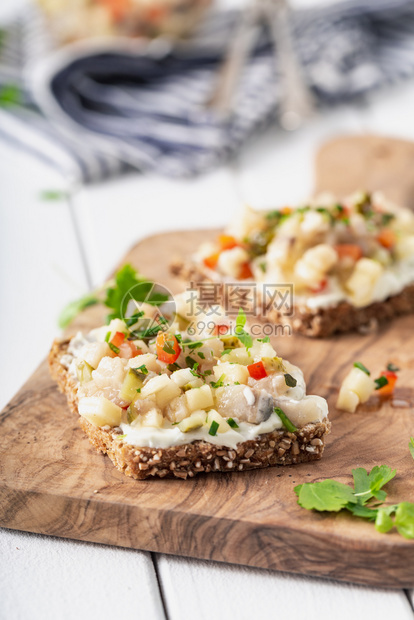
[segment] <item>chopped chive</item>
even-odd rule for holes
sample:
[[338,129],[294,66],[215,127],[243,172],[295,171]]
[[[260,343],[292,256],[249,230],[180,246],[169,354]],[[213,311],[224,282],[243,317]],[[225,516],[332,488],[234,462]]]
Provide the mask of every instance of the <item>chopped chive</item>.
[[222,353],[221,352],[221,356],[228,354],[234,349],[231,348],[227,348],[229,349],[224,349]]
[[361,370],[369,376],[371,374],[369,370],[360,362],[355,362],[353,366]]
[[222,387],[224,382],[225,376],[225,374],[222,374],[218,380],[217,382],[211,382],[210,386],[211,385],[214,388]]
[[395,365],[396,364],[390,363],[387,366],[387,370],[392,372],[396,372],[400,371],[400,368]]
[[209,435],[214,436],[217,434],[217,431],[219,427],[219,423],[213,420],[210,426],[209,432],[208,430]]
[[288,374],[284,374],[285,382],[287,386],[292,388],[297,386],[297,380],[291,375],[287,373]]
[[380,377],[374,380],[374,381],[376,385],[375,389],[377,390],[383,387],[389,383],[387,378],[384,376],[380,376]]
[[147,375],[148,375],[148,370],[146,366],[147,365],[143,365],[139,367],[136,370],[140,371],[142,374]]
[[108,345],[112,351],[116,354],[119,354],[120,350],[117,346],[110,342],[108,342]]
[[288,432],[294,432],[298,430],[296,426],[292,423],[283,411],[283,410],[278,407],[274,407],[274,411],[276,414],[280,419],[283,425]]
[[227,421],[230,426],[235,429],[238,428],[239,428],[239,426],[233,418],[228,418],[228,420]]
[[188,355],[185,359],[185,361],[188,367],[194,369],[194,367],[198,367],[198,363],[194,359],[189,356]]
[[112,332],[108,331],[105,337],[105,342],[109,342],[111,334],[111,333]]
[[182,368],[176,363],[172,363],[167,365],[167,369],[173,372],[180,369]]
[[137,388],[136,391],[137,393],[141,393],[141,388]]

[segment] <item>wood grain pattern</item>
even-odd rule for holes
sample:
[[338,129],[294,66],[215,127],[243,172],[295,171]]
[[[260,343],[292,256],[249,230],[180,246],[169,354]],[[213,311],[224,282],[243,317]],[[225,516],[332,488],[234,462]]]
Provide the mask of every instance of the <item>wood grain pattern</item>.
[[[201,475],[186,481],[178,480],[134,481],[120,474],[108,459],[95,453],[48,375],[46,363],[42,364],[4,411],[0,419],[0,525],[11,528],[115,545],[326,577],[347,581],[399,588],[414,586],[414,541],[406,541],[397,534],[379,535],[372,525],[344,515],[313,514],[298,507],[293,489],[296,484],[333,477],[344,482],[351,482],[351,468],[385,463],[397,469],[399,475],[388,485],[390,502],[405,500],[414,501],[413,461],[408,451],[408,437],[414,433],[414,387],[412,381],[414,354],[412,337],[413,319],[410,315],[385,326],[377,333],[365,336],[349,335],[322,341],[312,341],[300,336],[280,336],[275,343],[278,352],[303,367],[309,392],[328,397],[333,427],[323,459],[319,462],[243,473]],[[376,373],[390,360],[402,368],[395,399],[404,401],[407,406],[396,408],[389,402],[381,406],[373,399],[355,415],[337,412],[334,405],[339,384],[355,358],[361,360]],[[168,276],[167,263],[174,254],[189,254],[215,230],[156,235],[140,243],[125,257],[149,277],[166,284],[175,292],[181,285]],[[103,308],[89,308],[78,320],[71,330],[89,328],[103,321]]]

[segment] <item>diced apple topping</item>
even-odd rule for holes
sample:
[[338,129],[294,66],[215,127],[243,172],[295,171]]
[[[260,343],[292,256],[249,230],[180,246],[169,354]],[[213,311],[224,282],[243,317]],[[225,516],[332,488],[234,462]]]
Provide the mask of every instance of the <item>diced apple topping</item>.
[[85,397],[80,399],[78,408],[80,415],[96,426],[100,427],[108,425],[112,427],[119,426],[122,418],[122,409],[111,401],[102,396],[100,397]]

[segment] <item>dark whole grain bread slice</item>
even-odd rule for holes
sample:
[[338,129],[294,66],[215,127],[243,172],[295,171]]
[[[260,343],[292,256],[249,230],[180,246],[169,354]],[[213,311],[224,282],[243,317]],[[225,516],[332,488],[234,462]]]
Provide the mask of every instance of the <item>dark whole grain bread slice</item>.
[[[293,332],[303,334],[310,337],[326,338],[336,333],[355,331],[364,333],[375,330],[379,323],[391,320],[401,315],[414,313],[414,284],[410,284],[399,293],[379,302],[375,302],[362,308],[355,307],[347,302],[342,302],[335,306],[323,308],[311,309],[305,306],[293,306],[292,317],[274,310],[264,315],[260,315],[260,319],[266,322],[289,326]],[[202,282],[208,280],[208,275],[196,265],[177,259],[170,264],[171,273],[187,282]]]
[[[318,460],[322,457],[325,436],[330,430],[330,420],[307,425],[294,433],[282,430],[278,430],[262,435],[257,440],[250,440],[239,444],[236,449],[214,445],[204,441],[195,441],[191,443],[162,449],[132,446],[120,439],[120,429],[100,428],[79,417],[82,428],[97,451],[108,455],[118,470],[135,479],[144,479],[149,477],[174,478],[190,478],[199,473],[241,471],[279,465],[287,465]],[[56,381],[61,392],[66,395],[69,406],[73,413],[78,414],[77,386],[75,381],[60,362],[61,357],[66,353],[69,341],[54,341],[49,356],[49,367],[52,376]]]

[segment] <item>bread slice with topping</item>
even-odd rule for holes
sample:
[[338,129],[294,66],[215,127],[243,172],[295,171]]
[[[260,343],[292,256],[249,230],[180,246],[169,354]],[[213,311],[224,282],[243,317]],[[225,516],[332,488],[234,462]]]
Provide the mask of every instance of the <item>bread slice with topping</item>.
[[[356,330],[365,331],[375,328],[378,323],[403,314],[414,312],[414,215],[410,210],[391,203],[379,194],[358,193],[342,201],[330,196],[323,196],[297,208],[288,207],[271,211],[255,211],[248,207],[216,241],[203,244],[194,255],[190,264],[179,260],[172,265],[172,272],[184,279],[199,282],[207,279],[222,282],[256,282],[259,300],[258,308],[262,317],[270,322],[289,325],[293,331],[316,337],[326,337],[334,333]],[[266,303],[264,291],[268,286],[277,286],[282,290],[293,290],[282,307]]]
[[79,414],[81,426],[97,450],[108,455],[119,470],[137,479],[157,476],[186,478],[202,472],[223,471],[239,471],[276,465],[284,465],[316,460],[322,456],[325,436],[330,427],[327,403],[323,398],[306,394],[306,387],[301,370],[278,356],[268,339],[253,339],[240,320],[236,328],[227,320],[227,333],[223,335],[226,317],[205,317],[205,324],[197,317],[198,332],[189,328],[191,318],[177,298],[175,320],[167,327],[163,321],[151,329],[151,336],[144,340],[139,325],[128,325],[119,319],[86,334],[78,334],[70,340],[55,341],[49,356],[50,371],[75,414]]

